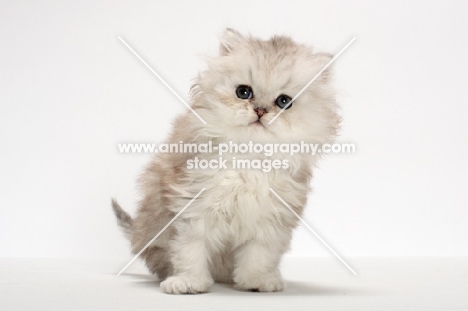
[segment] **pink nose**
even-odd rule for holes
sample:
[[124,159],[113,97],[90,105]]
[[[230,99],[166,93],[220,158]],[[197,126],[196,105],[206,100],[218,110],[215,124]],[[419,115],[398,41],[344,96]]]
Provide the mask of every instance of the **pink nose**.
[[260,108],[256,108],[258,109],[255,109],[255,111],[257,114],[260,119],[265,113],[267,113],[265,109]]

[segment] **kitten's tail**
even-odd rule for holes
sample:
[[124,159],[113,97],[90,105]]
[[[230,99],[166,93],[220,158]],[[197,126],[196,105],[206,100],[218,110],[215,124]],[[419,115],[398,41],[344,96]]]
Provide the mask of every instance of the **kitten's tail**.
[[129,214],[123,210],[121,206],[119,205],[115,199],[112,199],[112,207],[115,214],[117,218],[119,226],[122,228],[127,238],[131,239],[131,237],[133,230],[133,220]]

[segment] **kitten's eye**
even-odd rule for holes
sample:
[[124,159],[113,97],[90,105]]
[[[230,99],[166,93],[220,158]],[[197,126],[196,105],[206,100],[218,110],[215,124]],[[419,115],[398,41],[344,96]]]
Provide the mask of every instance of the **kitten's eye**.
[[253,96],[253,92],[251,87],[246,85],[241,85],[237,87],[236,92],[237,97],[241,99],[251,99]]
[[[279,96],[278,97],[275,102],[275,103],[278,107],[282,109],[290,102],[292,98],[286,95],[283,94]],[[286,110],[292,107],[292,104],[286,108]]]

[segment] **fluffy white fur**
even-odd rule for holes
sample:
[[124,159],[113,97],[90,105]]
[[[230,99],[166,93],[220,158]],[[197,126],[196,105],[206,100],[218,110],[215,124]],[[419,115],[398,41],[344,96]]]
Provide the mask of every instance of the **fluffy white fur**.
[[[141,177],[143,196],[137,216],[133,220],[113,201],[113,206],[120,223],[126,231],[132,243],[133,253],[137,253],[203,188],[207,189],[142,255],[149,269],[163,280],[160,287],[166,294],[205,293],[213,282],[233,282],[237,289],[267,292],[283,290],[283,281],[278,267],[282,256],[289,247],[293,229],[299,221],[269,190],[270,186],[300,215],[305,207],[313,167],[318,158],[303,154],[295,155],[275,154],[268,159],[288,159],[290,164],[289,169],[272,170],[268,173],[254,169],[190,170],[186,168],[186,160],[195,158],[218,158],[217,154],[179,154],[158,154]],[[275,100],[281,93],[294,97],[331,58],[328,54],[315,53],[311,48],[294,42],[288,37],[276,36],[268,40],[246,37],[229,28],[222,39],[219,57],[208,58],[208,69],[200,74],[192,90],[191,106],[209,125],[204,125],[190,111],[179,117],[167,142],[203,143],[211,139],[215,143],[231,141],[242,143],[249,142],[289,143],[304,141],[310,143],[330,143],[340,125],[333,90],[330,86],[330,71],[326,71],[272,125],[267,124],[281,109],[275,105]],[[250,85],[255,96],[248,100],[239,99],[236,95],[237,85]],[[268,157],[257,154],[225,154],[223,158],[263,159]],[[259,119],[254,108],[266,109],[267,113]]]

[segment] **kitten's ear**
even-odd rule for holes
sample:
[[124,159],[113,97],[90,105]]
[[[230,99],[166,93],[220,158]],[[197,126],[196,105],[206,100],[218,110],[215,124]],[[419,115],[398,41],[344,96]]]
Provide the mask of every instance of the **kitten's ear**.
[[239,45],[244,41],[245,41],[245,37],[237,31],[231,28],[227,28],[224,32],[223,36],[220,43],[220,55],[223,56],[229,54]]
[[323,66],[324,66],[330,62],[333,59],[334,55],[327,53],[317,53],[315,55],[317,62]]
[[[334,55],[326,53],[319,53],[315,54],[315,59],[317,66],[317,70],[320,70],[330,62],[334,57]],[[333,65],[333,64],[330,64],[321,75],[318,80],[327,83],[330,79],[332,75]]]

